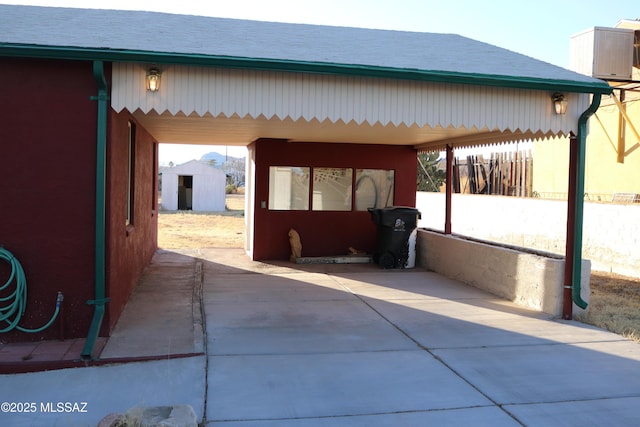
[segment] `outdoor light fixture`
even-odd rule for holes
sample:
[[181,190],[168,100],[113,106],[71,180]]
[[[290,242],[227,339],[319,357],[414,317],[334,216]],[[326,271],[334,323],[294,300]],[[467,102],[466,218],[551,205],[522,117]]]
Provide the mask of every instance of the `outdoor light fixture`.
[[146,89],[149,91],[154,92],[158,91],[160,86],[161,72],[156,68],[152,68],[147,71],[146,77]]
[[555,109],[556,114],[561,115],[565,114],[567,109],[568,103],[568,102],[565,98],[564,94],[558,93],[553,93],[552,98],[554,103]]

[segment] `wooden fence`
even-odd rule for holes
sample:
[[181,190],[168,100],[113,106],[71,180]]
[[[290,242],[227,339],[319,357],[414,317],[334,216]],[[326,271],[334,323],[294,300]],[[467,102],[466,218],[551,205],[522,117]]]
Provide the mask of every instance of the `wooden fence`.
[[481,155],[454,159],[453,172],[453,188],[455,193],[505,195],[509,196],[532,197],[533,160],[531,150],[505,153],[492,153],[487,160]]

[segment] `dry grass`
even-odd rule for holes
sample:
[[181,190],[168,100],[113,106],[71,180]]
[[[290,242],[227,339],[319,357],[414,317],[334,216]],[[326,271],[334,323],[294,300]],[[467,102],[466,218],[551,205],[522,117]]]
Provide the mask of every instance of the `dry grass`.
[[[158,238],[160,247],[167,249],[218,247],[229,247],[240,248],[244,246],[244,194],[227,195],[227,208],[226,212],[196,213],[188,211],[170,212],[160,212]],[[575,318],[585,323],[591,324],[640,342],[640,278],[630,278],[608,273],[592,272],[590,285],[591,289],[590,305],[586,315]]]
[[158,218],[158,244],[160,248],[169,249],[217,247],[225,247],[242,248],[244,244],[244,194],[233,194],[227,195],[225,212],[162,211],[161,211]]
[[592,272],[590,286],[591,290],[590,305],[585,316],[576,316],[577,320],[600,327],[634,340],[640,343],[640,278],[631,278],[610,273]]

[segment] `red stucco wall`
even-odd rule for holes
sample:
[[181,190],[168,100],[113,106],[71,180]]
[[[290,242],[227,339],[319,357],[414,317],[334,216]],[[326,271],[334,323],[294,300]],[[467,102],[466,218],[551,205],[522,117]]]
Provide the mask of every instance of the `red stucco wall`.
[[[113,329],[135,285],[157,248],[157,195],[154,191],[157,178],[157,147],[154,151],[155,140],[142,126],[136,123],[130,114],[125,111],[119,114],[111,111],[110,120],[107,165],[108,184],[107,215],[108,220],[107,275],[107,284],[109,300],[107,316],[103,325],[103,333],[108,333]],[[126,221],[128,146],[128,121],[135,123],[136,135],[135,141],[134,192],[134,208],[133,223],[127,226]]]
[[303,247],[303,256],[325,256],[346,254],[349,246],[370,252],[375,249],[376,237],[376,227],[367,211],[338,212],[334,211],[272,211],[261,207],[261,202],[269,200],[269,166],[296,166],[350,168],[393,169],[395,173],[394,205],[403,206],[415,206],[417,163],[416,151],[412,147],[360,144],[339,144],[288,142],[281,140],[260,139],[254,142],[256,171],[255,224],[253,258],[257,260],[278,259],[288,259],[290,252],[288,233],[290,228],[296,229],[300,235]]
[[[65,338],[86,338],[94,310],[87,302],[95,297],[94,259],[95,233],[95,184],[97,104],[89,98],[97,93],[91,62],[0,58],[0,244],[17,258],[24,268],[27,280],[28,296],[26,311],[20,325],[31,329],[46,324],[54,310],[58,290],[64,293],[62,324]],[[157,247],[157,224],[155,188],[157,156],[153,139],[141,126],[137,126],[134,224],[127,228],[125,222],[128,122],[131,118],[127,112],[117,114],[110,109],[108,119],[107,168],[106,281],[108,302],[101,335],[109,334],[115,324],[134,286]],[[7,342],[56,339],[60,336],[59,321],[42,333],[32,334],[16,331],[0,334],[0,340]],[[5,283],[9,274],[8,263],[1,261],[0,266],[0,284]],[[106,74],[110,83],[110,68],[107,63]]]
[[[86,337],[93,310],[85,302],[93,297],[94,269],[95,153],[97,105],[89,97],[97,93],[90,62],[17,59],[0,58],[0,245],[15,255],[25,269],[28,291],[26,312],[20,324],[25,327],[38,327],[47,322],[54,310],[57,291],[64,292],[64,332],[66,337]],[[35,334],[16,332],[0,334],[0,341],[24,341],[58,337],[58,323],[43,333]],[[5,283],[7,264],[0,261],[0,282]]]

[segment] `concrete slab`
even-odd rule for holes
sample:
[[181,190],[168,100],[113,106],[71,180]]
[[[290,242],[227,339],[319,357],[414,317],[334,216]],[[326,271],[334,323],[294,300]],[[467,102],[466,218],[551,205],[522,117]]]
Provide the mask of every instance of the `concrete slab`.
[[205,379],[205,356],[95,367],[79,368],[14,375],[0,375],[0,381],[2,392],[2,402],[12,402],[33,404],[29,411],[13,412],[0,411],[0,425],[13,427],[34,426],[95,426],[106,415],[113,412],[122,413],[135,406],[160,406],[181,403],[192,405],[199,419],[203,419],[204,411]]
[[308,301],[351,300],[355,297],[331,277],[325,274],[292,271],[287,273],[267,274],[224,274],[206,275],[208,285],[204,297],[205,303],[225,304],[238,302],[275,301]]
[[[640,397],[640,345],[626,340],[619,341],[565,344],[555,344],[524,346],[495,346],[460,349],[442,349],[433,351],[441,360],[492,399],[500,404],[544,403],[632,397]],[[640,409],[636,408],[639,421]],[[613,421],[610,425],[620,425]]]
[[522,425],[496,407],[477,407],[460,409],[383,414],[356,416],[270,420],[216,422],[208,425],[235,427],[349,427],[387,427],[410,426],[463,426],[486,427],[509,427]]
[[294,271],[295,264],[286,261],[276,262],[266,262],[252,261],[243,250],[237,249],[232,249],[224,250],[203,248],[195,255],[205,261],[204,267],[205,275],[208,276],[219,274],[242,274],[251,273],[270,274],[285,273]]
[[338,282],[355,294],[365,297],[387,300],[408,299],[431,299],[435,298],[456,299],[465,298],[487,299],[488,293],[422,269],[412,269],[410,270],[389,270],[350,272],[343,273],[339,272],[330,273]]
[[237,354],[257,354],[362,351],[374,351],[398,349],[416,349],[416,344],[398,331],[327,274],[300,272],[286,274],[275,274],[219,275],[208,279],[203,298],[207,307],[207,332],[210,355]]
[[549,315],[529,311],[512,304],[487,297],[483,300],[460,299],[456,300],[433,299],[429,300],[381,300],[365,299],[370,305],[390,322],[424,346],[431,349],[440,348],[530,345],[537,345],[591,341],[604,341],[619,340],[618,336],[578,322],[563,322],[552,319]]
[[207,320],[208,355],[219,355],[310,353],[396,350],[401,349],[417,349],[416,344],[363,304],[352,297],[352,301],[338,300],[316,301],[280,301],[228,304],[211,304],[207,306],[208,311]]
[[[196,343],[203,340],[195,335],[202,335],[202,331],[194,326],[201,319],[196,319],[193,312],[197,259],[169,251],[158,250],[134,290],[115,328],[100,355],[100,359],[141,357],[146,356],[162,356],[203,352],[202,348],[197,348]],[[161,333],[153,333],[149,331],[161,331]]]
[[[575,322],[558,321],[545,314],[528,310],[471,287],[420,269],[384,271],[363,265],[344,269],[340,266],[290,268],[283,266],[243,270],[252,273],[219,275],[205,280],[205,300],[209,338],[209,397],[207,407],[207,425],[253,426],[436,425],[550,425],[607,419],[609,424],[626,425],[640,410],[628,408],[615,412],[622,403],[617,399],[640,398],[640,386],[634,377],[621,387],[616,386],[638,369],[638,345],[613,334]],[[563,409],[574,410],[595,399],[608,416],[559,416]],[[349,341],[346,337],[360,337],[362,342]],[[529,408],[540,407],[542,416]]]
[[207,420],[214,423],[218,421],[277,420],[304,418],[317,418],[449,409],[470,408],[480,406],[490,406],[491,402],[426,352],[416,351],[401,351],[311,354],[305,355],[222,356],[209,358]]
[[205,266],[205,274],[209,275],[214,274],[240,274],[253,273],[270,274],[300,272],[314,272],[318,273],[339,272],[362,272],[364,269],[372,272],[381,271],[380,266],[373,264],[297,264],[286,261],[279,260],[269,261],[251,261],[243,249],[226,249],[204,248],[199,250],[183,251],[179,251],[187,254],[198,257],[206,261]]
[[550,425],[548,421],[553,420],[553,425],[558,426],[606,426],[610,425],[623,426],[637,426],[640,419],[638,408],[640,408],[640,397],[630,397],[579,401],[568,401],[536,404],[514,405],[508,405],[504,408],[524,423],[524,425],[533,426],[539,426]]

